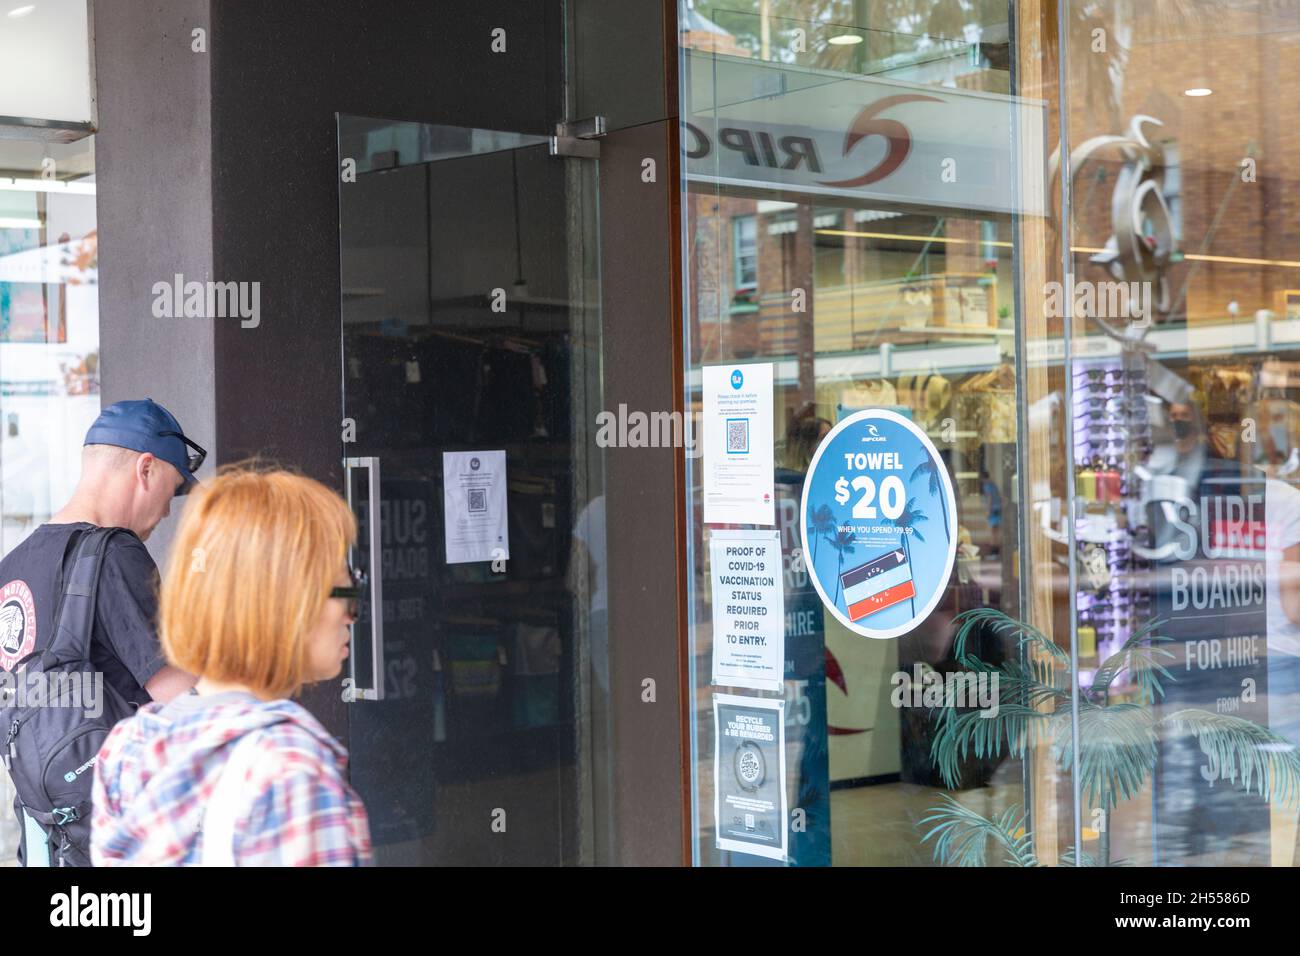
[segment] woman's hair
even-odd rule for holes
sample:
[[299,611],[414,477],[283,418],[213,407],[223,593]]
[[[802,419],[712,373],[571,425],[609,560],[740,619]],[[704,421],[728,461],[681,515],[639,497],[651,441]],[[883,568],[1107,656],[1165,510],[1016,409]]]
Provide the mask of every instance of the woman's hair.
[[188,496],[159,596],[161,644],[170,664],[213,681],[243,684],[266,698],[295,695],[305,681],[306,637],[317,621],[356,535],[355,517],[339,495],[317,481],[286,471],[245,463],[222,469],[215,478],[199,483]]

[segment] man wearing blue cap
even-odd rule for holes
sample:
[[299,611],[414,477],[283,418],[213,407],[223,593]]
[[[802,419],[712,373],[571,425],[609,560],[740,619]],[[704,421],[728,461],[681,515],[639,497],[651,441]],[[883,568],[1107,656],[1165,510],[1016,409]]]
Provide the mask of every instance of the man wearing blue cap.
[[[158,570],[143,543],[170,510],[172,498],[189,493],[206,452],[186,436],[174,416],[158,403],[147,399],[117,402],[102,411],[85,436],[80,479],[69,503],[0,561],[0,667],[16,675],[37,651],[45,654],[59,618],[60,601],[68,598],[66,561],[84,532],[99,528],[125,529],[106,538],[99,564],[98,587],[94,594],[93,625],[89,626],[89,664],[105,685],[118,692],[125,706],[168,700],[192,687],[195,678],[165,662],[156,631]],[[26,837],[34,835],[27,821]],[[27,864],[35,854],[26,852]]]

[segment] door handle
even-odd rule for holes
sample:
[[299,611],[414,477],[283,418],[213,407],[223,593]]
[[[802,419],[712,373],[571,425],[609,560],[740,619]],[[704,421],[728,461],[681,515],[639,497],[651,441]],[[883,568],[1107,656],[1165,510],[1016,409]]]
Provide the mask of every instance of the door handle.
[[353,651],[349,656],[351,690],[350,700],[382,700],[384,696],[384,658],[382,580],[382,536],[380,498],[380,461],[378,457],[344,458],[346,491],[349,508],[353,508],[353,468],[362,468],[368,471],[368,512],[366,546],[368,550],[367,574],[370,590],[371,673],[369,677],[370,687],[362,687],[362,679],[358,677],[355,649],[357,640],[356,621],[351,626]]

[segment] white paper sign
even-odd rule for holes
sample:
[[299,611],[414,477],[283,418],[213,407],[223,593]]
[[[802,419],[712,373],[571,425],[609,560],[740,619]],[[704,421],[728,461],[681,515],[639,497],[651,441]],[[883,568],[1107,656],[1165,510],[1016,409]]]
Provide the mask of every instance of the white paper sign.
[[720,849],[785,861],[788,854],[784,700],[716,694],[714,698],[714,801],[716,846]]
[[506,460],[504,450],[443,453],[444,516],[446,559],[448,564],[509,559],[506,486]]
[[712,684],[781,692],[784,685],[784,632],[783,566],[779,531],[714,530],[710,539],[713,634]]
[[740,365],[705,366],[702,371],[703,405],[703,510],[705,523],[774,525],[773,396],[773,366],[769,363]]

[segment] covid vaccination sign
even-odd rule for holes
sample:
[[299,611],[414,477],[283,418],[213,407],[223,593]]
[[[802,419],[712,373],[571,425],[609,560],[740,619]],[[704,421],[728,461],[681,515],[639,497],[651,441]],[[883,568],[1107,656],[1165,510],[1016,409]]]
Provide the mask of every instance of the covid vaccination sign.
[[905,635],[926,618],[941,600],[955,562],[957,533],[955,495],[948,472],[929,436],[911,421],[890,409],[872,408],[848,416],[830,431],[813,457],[804,486],[800,512],[803,553],[812,582],[827,609],[848,629],[867,637],[885,639]]
[[780,692],[784,686],[784,637],[785,631],[783,558],[779,531],[755,530],[713,530],[710,538],[713,632],[713,684]]

